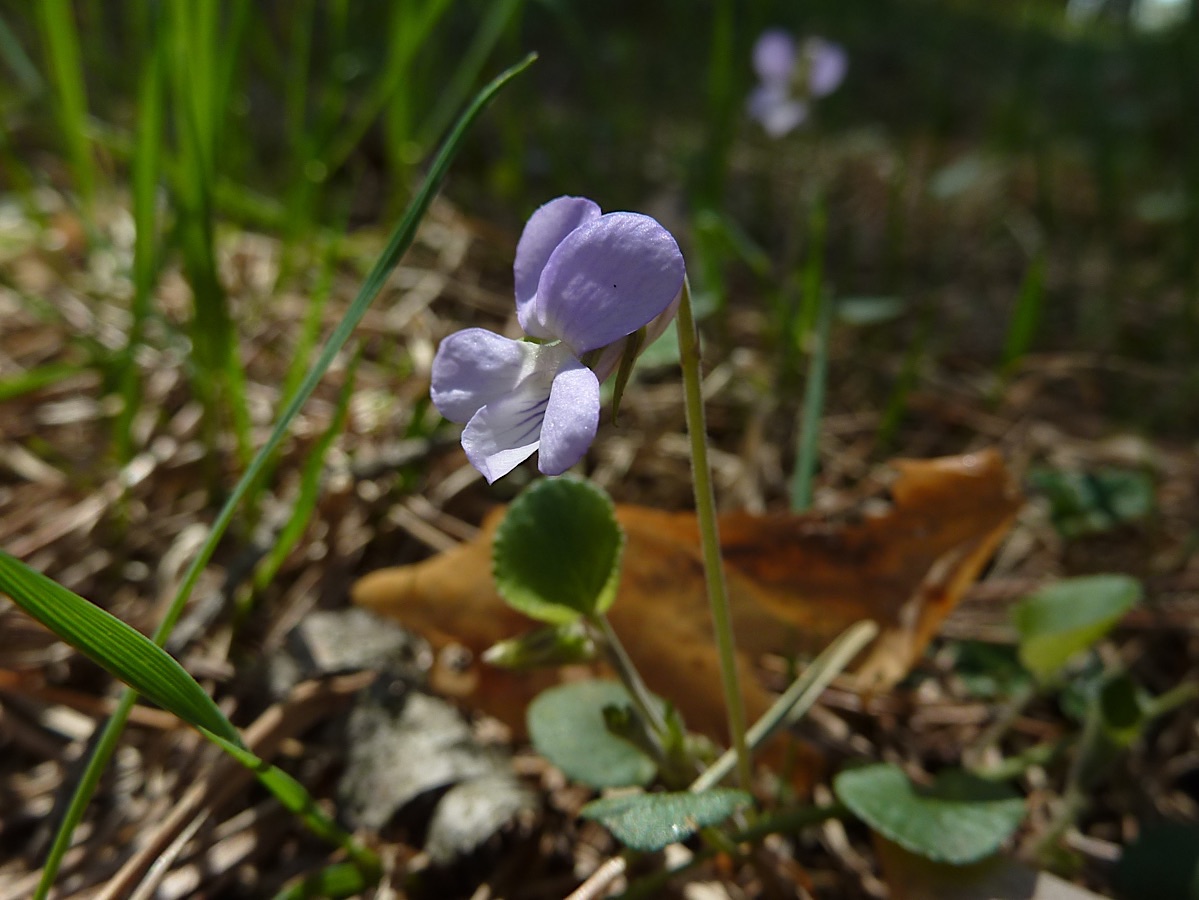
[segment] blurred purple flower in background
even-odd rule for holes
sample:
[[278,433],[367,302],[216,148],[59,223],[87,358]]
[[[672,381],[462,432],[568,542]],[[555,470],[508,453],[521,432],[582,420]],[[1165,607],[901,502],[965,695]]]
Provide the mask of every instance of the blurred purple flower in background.
[[753,66],[760,82],[750,94],[747,104],[749,114],[758,121],[770,137],[781,137],[805,121],[809,111],[809,100],[831,94],[843,82],[848,66],[848,57],[842,45],[819,37],[808,37],[798,44],[788,32],[771,28],[760,36],[753,49]]
[[514,265],[517,316],[523,330],[533,341],[515,341],[481,328],[469,328],[450,335],[441,343],[432,365],[431,400],[446,419],[465,424],[461,441],[469,460],[491,484],[538,450],[540,472],[559,475],[580,460],[596,434],[600,409],[599,383],[613,371],[627,337],[643,328],[659,335],[676,309],[686,269],[675,239],[653,217],[627,212],[602,213],[594,202],[580,197],[560,197],[539,208],[528,220],[517,246]]

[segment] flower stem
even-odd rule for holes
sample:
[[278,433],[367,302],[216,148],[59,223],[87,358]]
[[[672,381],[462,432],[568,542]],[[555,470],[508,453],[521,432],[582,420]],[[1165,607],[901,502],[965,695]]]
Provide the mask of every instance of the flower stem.
[[600,614],[588,617],[588,621],[599,633],[602,638],[602,644],[610,662],[628,691],[635,707],[661,746],[664,742],[667,732],[667,727],[658,704],[640,676],[606,616]]
[[707,588],[719,656],[723,692],[729,723],[730,738],[737,761],[738,782],[746,789],[751,785],[751,771],[746,739],[746,719],[737,671],[730,610],[721,554],[713,485],[707,451],[707,440],[700,371],[699,336],[692,310],[689,283],[684,278],[677,328],[684,389],[686,418],[691,446],[692,470],[697,516]]

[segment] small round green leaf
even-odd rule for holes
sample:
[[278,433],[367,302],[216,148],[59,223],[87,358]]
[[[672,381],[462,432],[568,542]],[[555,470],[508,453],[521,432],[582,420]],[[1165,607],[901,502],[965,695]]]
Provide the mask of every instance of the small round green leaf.
[[571,779],[596,788],[646,785],[655,776],[656,764],[630,743],[612,734],[606,726],[603,710],[606,706],[627,705],[632,702],[624,687],[615,681],[587,680],[567,683],[544,691],[531,703],[527,711],[528,731],[533,744],[539,753],[563,771]]
[[552,624],[565,624],[580,616],[605,612],[614,601],[619,580],[624,534],[616,520],[610,497],[591,483],[568,477],[562,477],[537,481],[513,502],[497,531],[493,547],[493,570],[497,588],[508,604],[529,617]]
[[718,824],[752,802],[752,798],[746,791],[730,789],[714,789],[701,792],[690,792],[637,794],[604,798],[588,803],[581,811],[580,816],[602,823],[625,847],[642,852],[655,852],[671,844],[686,840],[700,829]]
[[977,861],[995,852],[1020,824],[1026,811],[1023,799],[1003,783],[985,780],[960,770],[948,770],[940,774],[930,788],[915,786],[899,767],[889,764],[876,764],[842,771],[833,782],[837,796],[852,812],[879,833],[910,851],[934,861],[960,865]]
[[1062,580],[1047,586],[1024,598],[1012,610],[1013,621],[1020,635],[1019,653],[1022,664],[1041,680],[1050,679],[1077,653],[1090,647],[1110,630],[1119,619],[1142,598],[1142,588],[1138,581],[1126,575],[1096,575]]

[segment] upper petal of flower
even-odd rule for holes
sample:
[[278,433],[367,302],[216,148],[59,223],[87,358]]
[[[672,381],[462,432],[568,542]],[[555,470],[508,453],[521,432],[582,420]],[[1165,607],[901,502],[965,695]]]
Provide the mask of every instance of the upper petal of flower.
[[848,57],[844,48],[839,44],[820,37],[812,37],[805,40],[802,51],[807,69],[808,93],[814,97],[823,97],[833,92],[843,82],[848,66]]
[[580,226],[566,236],[552,253],[542,273],[537,291],[536,316],[546,331],[566,342],[576,355],[612,343],[645,325],[669,306],[682,285],[685,269],[683,258],[673,236],[652,217],[634,213],[613,212]]
[[538,464],[539,470],[546,475],[558,475],[575,465],[585,453],[594,439],[598,426],[601,405],[599,382],[594,372],[572,357],[565,361],[553,381],[542,425]]
[[434,358],[431,375],[431,399],[445,418],[458,423],[466,423],[483,407],[515,389],[536,367],[542,348],[534,344],[511,340],[479,327],[455,332],[442,341]]
[[797,63],[797,44],[790,34],[780,29],[769,29],[760,35],[753,49],[753,67],[763,84],[785,86],[790,82]]
[[549,338],[554,336],[546,332],[534,313],[535,301],[542,272],[551,255],[565,237],[581,225],[599,218],[601,214],[599,206],[587,198],[564,196],[550,201],[535,211],[526,223],[516,249],[514,264],[515,290],[518,319],[524,332],[532,337]]

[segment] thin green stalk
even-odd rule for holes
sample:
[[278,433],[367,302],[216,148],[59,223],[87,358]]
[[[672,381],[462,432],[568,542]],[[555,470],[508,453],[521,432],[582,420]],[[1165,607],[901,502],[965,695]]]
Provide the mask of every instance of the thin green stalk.
[[719,656],[723,691],[729,723],[730,738],[736,758],[739,783],[747,789],[753,782],[746,739],[745,711],[738,677],[731,617],[720,546],[714,490],[707,450],[707,438],[702,390],[698,328],[694,319],[688,282],[684,278],[677,328],[684,389],[686,418],[691,447],[692,472],[706,583]]
[[[468,129],[501,88],[535,61],[537,54],[531,54],[493,79],[478,95],[446,139],[413,200],[345,316],[334,331],[313,366],[219,512],[207,538],[186,571],[179,589],[152,638],[161,646],[166,643],[198,581],[247,492],[283,440],[290,425],[352,333],[413,240],[417,228],[434,197]],[[49,893],[75,830],[117,744],[137,695],[126,689],[94,749],[54,839],[34,899],[43,900]]]
[[[784,725],[794,724],[815,702],[835,677],[843,672],[853,660],[878,633],[877,625],[873,621],[865,620],[853,625],[834,640],[776,700],[762,717],[747,731],[747,742],[751,751],[756,750]],[[717,786],[732,770],[735,760],[732,752],[725,752],[688,788],[695,793]]]
[[791,484],[791,507],[795,512],[808,511],[812,502],[812,487],[817,464],[821,416],[823,411],[826,388],[833,303],[832,298],[824,294],[820,301],[806,382],[797,441],[797,456]]

